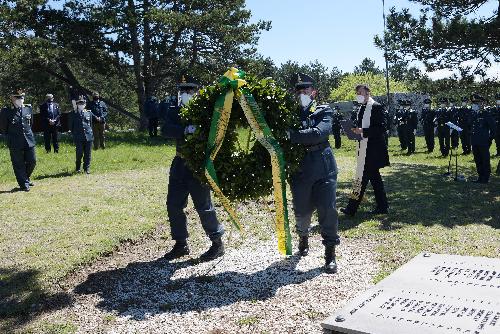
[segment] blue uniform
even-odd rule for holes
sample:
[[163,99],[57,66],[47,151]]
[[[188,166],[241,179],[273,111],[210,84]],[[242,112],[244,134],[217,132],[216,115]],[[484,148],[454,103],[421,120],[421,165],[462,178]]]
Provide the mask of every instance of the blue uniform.
[[157,131],[159,116],[159,105],[156,99],[149,98],[145,103],[144,106],[144,110],[145,114],[148,119],[148,128],[150,137],[156,137],[157,135]]
[[435,142],[434,133],[434,129],[435,125],[434,121],[435,115],[435,111],[430,108],[424,108],[422,109],[421,118],[421,122],[423,126],[424,133],[426,144],[426,145],[428,152],[432,152],[434,149]]
[[291,186],[296,224],[296,230],[301,237],[308,236],[313,212],[316,208],[324,246],[331,246],[337,245],[341,242],[338,233],[338,215],[336,207],[337,164],[327,138],[331,135],[333,111],[328,105],[319,106],[313,113],[309,108],[301,108],[301,114],[302,128],[290,133],[290,140],[294,143],[303,144],[306,148],[307,152],[300,166],[300,170],[291,177]]
[[[188,239],[187,220],[184,210],[186,208],[188,200],[188,195],[191,195],[192,200],[200,218],[203,229],[210,239],[213,240],[221,237],[224,232],[224,228],[219,222],[211,199],[209,186],[200,182],[193,174],[186,164],[185,160],[177,153],[171,164],[169,176],[168,191],[166,204],[171,230],[172,239],[177,240],[175,241]],[[162,128],[162,135],[168,138],[176,139],[177,143],[177,149],[184,139],[184,131],[185,127],[181,125],[179,113],[180,107],[174,106],[170,106],[167,110],[165,117],[165,122]]]
[[16,179],[21,189],[29,189],[30,183],[30,177],[36,165],[35,144],[35,138],[31,128],[33,114],[31,106],[24,106],[20,108],[4,108],[0,111],[1,125],[0,132],[6,134],[7,138],[7,142],[10,152],[11,160]]
[[478,180],[479,182],[488,183],[491,172],[490,153],[489,151],[490,141],[495,135],[495,124],[493,119],[489,113],[485,110],[479,110],[478,112],[474,112],[472,116],[471,142],[472,146],[472,151],[473,153],[477,171],[479,176]]
[[440,150],[443,156],[448,155],[450,148],[450,142],[451,138],[450,133],[450,128],[445,124],[451,120],[449,110],[446,108],[441,108],[436,111],[436,117],[435,121],[437,125],[437,129],[439,142]]
[[84,170],[88,171],[90,167],[91,159],[91,151],[93,138],[92,121],[93,116],[91,112],[87,110],[82,111],[75,111],[70,114],[70,130],[71,130],[76,149],[76,170],[80,170],[82,156],[84,161]]

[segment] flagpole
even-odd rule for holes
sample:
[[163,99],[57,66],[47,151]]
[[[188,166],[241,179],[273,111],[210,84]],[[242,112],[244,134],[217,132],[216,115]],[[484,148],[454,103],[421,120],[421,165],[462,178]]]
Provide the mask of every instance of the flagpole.
[[384,48],[385,68],[386,85],[387,97],[387,107],[389,110],[390,104],[390,94],[389,73],[389,65],[387,57],[387,48],[385,39],[386,27],[385,3],[385,0],[382,0],[383,10],[383,14],[384,34]]

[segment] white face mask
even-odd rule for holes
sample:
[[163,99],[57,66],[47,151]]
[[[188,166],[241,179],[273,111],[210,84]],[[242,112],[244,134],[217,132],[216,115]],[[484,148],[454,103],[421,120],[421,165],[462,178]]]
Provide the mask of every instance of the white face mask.
[[78,111],[83,111],[85,109],[85,105],[79,104],[77,106]]
[[311,104],[312,100],[311,96],[306,94],[300,94],[299,97],[299,101],[301,106],[304,108],[308,107]]
[[446,108],[446,104],[442,103],[444,104],[441,104],[441,108]]
[[480,108],[478,104],[472,104],[471,108],[473,109],[471,110],[478,111]]
[[356,101],[361,104],[363,104],[365,100],[365,97],[362,95],[356,95]]
[[16,98],[13,102],[13,103],[16,108],[20,108],[22,107],[24,102],[24,98]]
[[467,106],[467,102],[462,102],[462,106],[465,106],[463,107]]
[[450,103],[449,106],[452,107],[455,105],[452,103]]
[[500,100],[496,100],[496,104],[499,105],[500,105]]
[[190,100],[191,99],[193,95],[186,92],[185,92],[181,94],[180,99],[181,105],[187,105]]
[[424,108],[428,108],[431,106],[428,104],[424,104]]

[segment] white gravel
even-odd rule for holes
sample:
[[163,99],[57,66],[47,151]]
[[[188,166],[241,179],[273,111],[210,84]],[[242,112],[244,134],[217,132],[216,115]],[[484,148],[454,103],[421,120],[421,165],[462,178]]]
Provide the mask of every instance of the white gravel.
[[170,263],[161,258],[166,242],[158,239],[154,245],[132,245],[75,275],[69,291],[74,297],[74,304],[44,317],[46,322],[70,322],[78,326],[78,333],[296,333],[324,333],[319,323],[359,293],[372,286],[372,278],[378,268],[374,257],[373,244],[365,240],[353,239],[343,239],[337,251],[338,273],[334,275],[322,273],[323,247],[317,234],[311,239],[311,250],[309,256],[302,258],[293,256],[286,259],[278,254],[275,240],[263,241],[246,239],[238,248],[228,247],[221,261],[217,260],[207,263],[194,263],[197,253]]

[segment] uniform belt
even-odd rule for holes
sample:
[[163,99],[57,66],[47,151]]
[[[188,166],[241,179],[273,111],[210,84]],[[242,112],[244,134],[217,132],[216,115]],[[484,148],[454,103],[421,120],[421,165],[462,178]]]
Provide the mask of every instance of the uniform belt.
[[305,148],[307,152],[312,152],[324,149],[325,148],[329,147],[329,142],[324,142],[322,143],[310,146],[306,146]]

